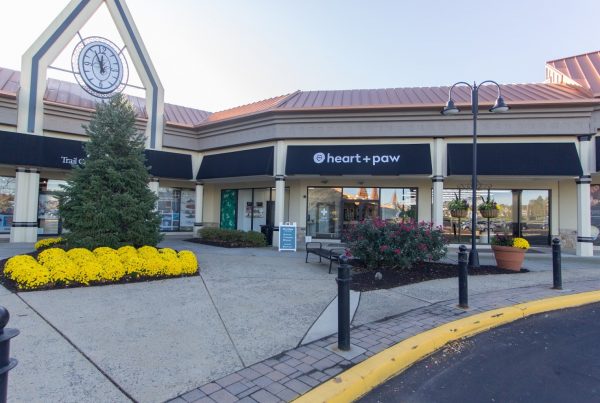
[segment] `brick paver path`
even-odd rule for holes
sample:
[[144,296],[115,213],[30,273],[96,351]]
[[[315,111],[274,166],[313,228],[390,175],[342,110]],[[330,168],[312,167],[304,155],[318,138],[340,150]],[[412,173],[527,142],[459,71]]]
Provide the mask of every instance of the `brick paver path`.
[[170,401],[174,403],[195,402],[256,402],[260,403],[290,401],[365,359],[397,343],[422,332],[451,321],[485,311],[528,301],[555,296],[596,290],[600,289],[600,280],[569,283],[565,286],[566,290],[560,292],[545,286],[526,287],[469,296],[470,307],[467,311],[456,307],[457,300],[440,302],[410,311],[391,318],[353,328],[351,332],[352,344],[363,348],[367,351],[350,361],[324,348],[337,342],[337,334],[315,342],[290,350],[192,390]]

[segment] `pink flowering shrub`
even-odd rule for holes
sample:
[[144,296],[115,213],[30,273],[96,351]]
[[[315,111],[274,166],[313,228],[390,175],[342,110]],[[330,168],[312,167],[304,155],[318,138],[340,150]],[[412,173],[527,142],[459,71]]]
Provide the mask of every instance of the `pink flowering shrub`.
[[432,223],[424,222],[411,222],[407,223],[389,222],[377,219],[369,221],[365,221],[347,228],[343,234],[343,239],[353,257],[357,258],[370,268],[389,267],[410,267],[420,262],[427,261],[437,261],[444,257],[447,251],[446,241],[441,228],[434,228]]

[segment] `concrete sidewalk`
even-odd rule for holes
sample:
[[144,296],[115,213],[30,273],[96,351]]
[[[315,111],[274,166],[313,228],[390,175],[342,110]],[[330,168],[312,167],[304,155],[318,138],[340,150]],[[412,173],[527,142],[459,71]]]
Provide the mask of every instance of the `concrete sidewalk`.
[[[168,237],[161,246],[192,250],[197,254],[201,269],[201,276],[133,284],[13,294],[0,288],[0,305],[6,306],[12,315],[8,326],[21,329],[21,335],[13,340],[11,355],[19,360],[19,365],[10,373],[9,394],[10,401],[45,402],[129,401],[158,402],[180,396],[178,401],[196,399],[210,395],[218,402],[247,397],[259,401],[286,400],[327,379],[354,362],[323,355],[322,346],[335,338],[326,338],[298,348],[305,336],[335,297],[337,290],[334,274],[328,275],[326,264],[304,263],[304,253],[281,253],[269,248],[243,249],[224,249],[184,242]],[[362,292],[354,320],[354,340],[369,344],[369,330],[386,318],[403,321],[420,310],[454,306],[457,293],[456,279],[443,279],[386,290]],[[523,274],[469,277],[471,300],[475,304],[502,304],[509,298],[534,298],[538,292],[556,293],[547,289],[551,281],[549,255],[542,259],[528,256],[525,265],[533,271]],[[565,286],[571,289],[600,289],[600,259],[572,260],[565,257],[563,277]],[[0,244],[0,257],[31,251],[33,245]],[[366,357],[374,351],[373,346],[386,344],[379,341],[367,349]],[[333,317],[329,334],[336,332],[336,323]],[[482,264],[493,258],[482,253]]]

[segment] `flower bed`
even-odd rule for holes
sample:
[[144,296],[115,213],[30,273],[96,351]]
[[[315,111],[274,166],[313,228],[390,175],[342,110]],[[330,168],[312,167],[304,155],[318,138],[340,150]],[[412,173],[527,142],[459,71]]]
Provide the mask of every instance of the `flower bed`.
[[365,221],[348,227],[343,234],[343,240],[347,243],[349,251],[353,257],[363,263],[366,267],[371,269],[384,267],[393,268],[409,268],[420,262],[427,261],[436,261],[442,259],[447,251],[445,238],[441,228],[435,228],[432,223],[422,222],[411,222],[405,223],[376,219]]
[[215,228],[206,227],[201,229],[199,232],[199,238],[190,240],[190,241],[214,246],[218,246],[232,248],[255,247],[263,247],[267,245],[265,235],[259,232],[253,231],[245,231],[229,229]]
[[184,250],[179,252],[169,248],[158,249],[148,246],[144,246],[138,249],[131,246],[125,246],[118,249],[103,247],[97,248],[92,251],[82,248],[76,248],[66,251],[60,248],[49,248],[42,251],[37,255],[37,259],[30,255],[17,255],[7,260],[3,270],[3,276],[4,284],[9,288],[19,290],[47,289],[140,281],[152,279],[186,276],[198,274],[198,265],[196,257],[193,252]]

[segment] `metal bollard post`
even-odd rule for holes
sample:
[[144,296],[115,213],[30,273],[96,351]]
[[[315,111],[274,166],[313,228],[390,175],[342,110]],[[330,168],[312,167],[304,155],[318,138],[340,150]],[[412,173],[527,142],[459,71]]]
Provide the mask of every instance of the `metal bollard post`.
[[561,261],[561,247],[559,238],[554,238],[552,241],[552,251],[553,273],[553,289],[562,290],[562,284]]
[[338,277],[335,279],[338,284],[338,349],[344,351],[350,351],[350,280],[351,282],[350,266],[348,263],[348,257],[344,255],[340,255],[339,260]]
[[467,266],[468,260],[468,256],[466,252],[467,249],[465,245],[461,245],[459,248],[458,259],[458,269],[459,291],[459,302],[458,306],[461,308],[468,308],[468,271]]
[[4,307],[0,306],[0,403],[7,403],[8,372],[17,365],[17,360],[9,358],[10,340],[11,339],[20,333],[17,329],[5,329],[10,317],[9,312]]

